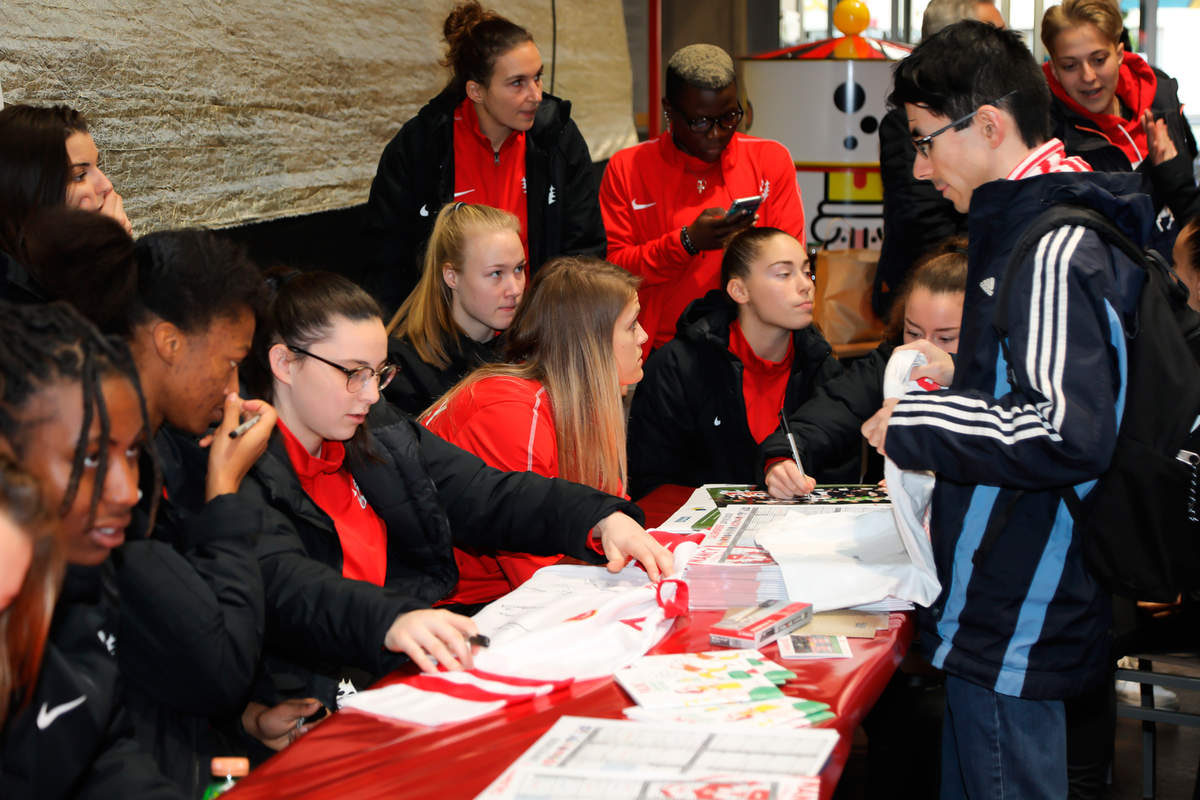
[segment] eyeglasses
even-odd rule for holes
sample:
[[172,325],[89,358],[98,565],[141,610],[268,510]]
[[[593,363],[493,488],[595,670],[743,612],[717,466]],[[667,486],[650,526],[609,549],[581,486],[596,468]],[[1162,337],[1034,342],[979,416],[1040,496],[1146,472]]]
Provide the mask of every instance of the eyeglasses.
[[711,130],[714,124],[719,124],[722,129],[731,131],[737,128],[744,116],[744,111],[739,102],[738,108],[717,117],[702,116],[692,119],[677,110],[676,111],[691,131],[700,134],[704,134]]
[[[912,140],[913,145],[919,155],[925,158],[929,158],[929,152],[933,139],[949,130],[969,121],[980,111],[981,107],[927,135]],[[991,104],[994,105],[1003,101],[1015,94],[1017,90],[1013,90]]]
[[310,357],[337,369],[346,375],[346,388],[351,393],[356,393],[362,390],[371,379],[378,378],[378,388],[381,392],[391,381],[395,376],[397,369],[396,365],[386,363],[378,369],[367,366],[351,369],[295,346],[287,345],[288,349],[292,352]]

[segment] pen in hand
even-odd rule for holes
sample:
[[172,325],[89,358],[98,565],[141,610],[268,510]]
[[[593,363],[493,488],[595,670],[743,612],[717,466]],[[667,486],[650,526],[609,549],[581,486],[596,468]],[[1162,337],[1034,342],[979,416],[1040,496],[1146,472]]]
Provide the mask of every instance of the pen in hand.
[[229,432],[229,438],[236,439],[243,435],[261,419],[262,414],[256,414],[240,424],[233,430]]
[[794,435],[791,430],[788,420],[783,410],[781,408],[779,415],[781,426],[785,434],[790,446],[795,464],[800,474],[800,478],[804,479],[806,475],[799,456],[798,449]]

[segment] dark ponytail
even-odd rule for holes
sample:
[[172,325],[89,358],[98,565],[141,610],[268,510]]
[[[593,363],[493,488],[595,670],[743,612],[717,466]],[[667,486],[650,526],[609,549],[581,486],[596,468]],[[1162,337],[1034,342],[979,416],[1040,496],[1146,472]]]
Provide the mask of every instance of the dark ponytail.
[[442,65],[451,68],[453,73],[450,85],[458,94],[465,94],[466,81],[473,81],[486,86],[492,74],[496,60],[509,51],[525,42],[532,42],[532,37],[527,30],[492,11],[486,10],[475,0],[455,6],[446,19],[442,28],[447,49]]
[[276,268],[267,273],[267,285],[270,293],[266,309],[255,332],[251,357],[245,363],[243,376],[252,395],[274,402],[273,378],[269,361],[269,351],[274,344],[283,343],[304,349],[327,336],[337,316],[356,321],[383,318],[378,304],[366,291],[350,280],[336,273],[321,271],[301,272],[288,268]]

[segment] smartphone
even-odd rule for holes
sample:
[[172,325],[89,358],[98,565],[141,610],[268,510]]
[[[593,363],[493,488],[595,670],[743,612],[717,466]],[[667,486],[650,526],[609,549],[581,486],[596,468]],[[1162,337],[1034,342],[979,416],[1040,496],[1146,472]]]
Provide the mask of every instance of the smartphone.
[[306,725],[310,725],[322,719],[330,713],[328,708],[322,705],[317,711],[310,715],[303,718],[302,724]]
[[744,212],[748,215],[752,215],[762,203],[763,199],[762,194],[753,196],[736,199],[731,205],[725,217],[727,221]]

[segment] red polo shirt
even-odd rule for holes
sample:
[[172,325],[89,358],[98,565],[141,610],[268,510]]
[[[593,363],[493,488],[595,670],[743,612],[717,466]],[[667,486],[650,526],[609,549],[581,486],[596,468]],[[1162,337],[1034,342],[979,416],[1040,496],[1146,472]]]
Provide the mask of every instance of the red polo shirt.
[[483,204],[509,211],[516,215],[520,223],[520,236],[528,259],[527,207],[525,174],[526,132],[513,130],[497,153],[488,138],[482,133],[474,104],[468,97],[459,106],[454,115],[453,139],[454,153],[454,200],[475,204]]
[[280,419],[277,423],[290,461],[302,487],[316,505],[333,520],[343,555],[342,575],[346,578],[364,581],[380,586],[384,584],[387,566],[387,534],[385,524],[370,506],[349,472],[342,468],[346,449],[341,441],[323,441],[320,456],[312,456]]

